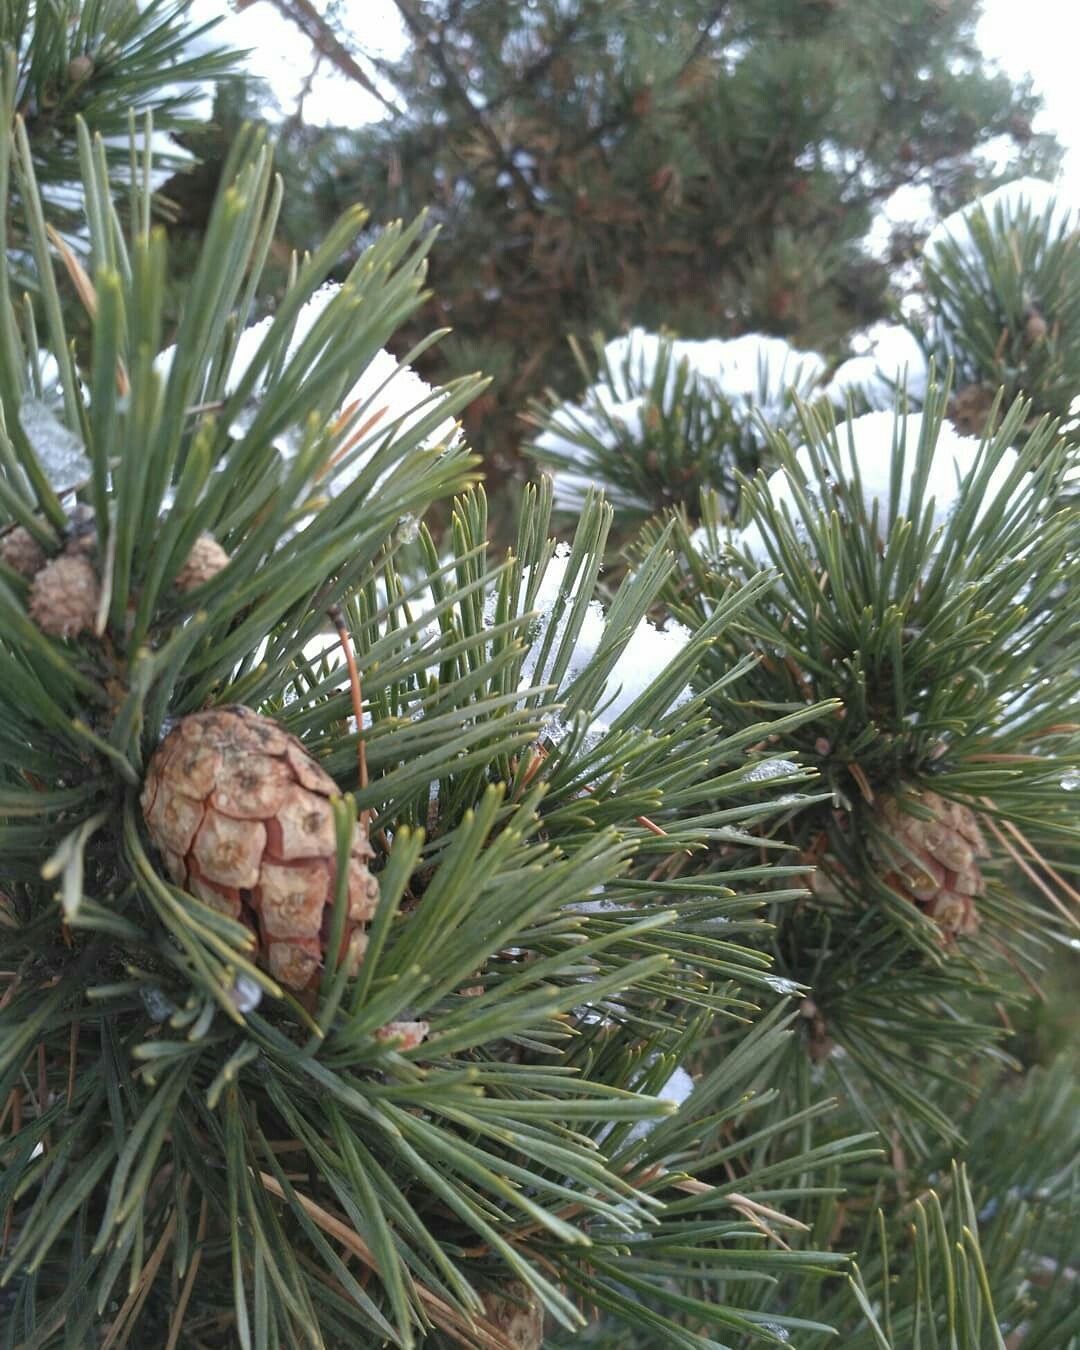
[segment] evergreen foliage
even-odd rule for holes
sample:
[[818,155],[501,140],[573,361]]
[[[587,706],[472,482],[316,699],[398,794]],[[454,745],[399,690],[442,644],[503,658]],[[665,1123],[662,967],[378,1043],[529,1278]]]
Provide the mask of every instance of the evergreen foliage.
[[[279,255],[287,194],[259,129],[236,132],[199,247],[183,240],[183,285],[155,212],[153,123],[114,161],[101,127],[75,117],[45,163],[19,114],[27,70],[70,35],[27,7],[3,66],[0,201],[21,242],[0,264],[0,1347],[355,1346],[822,1347],[1068,1350],[1080,1341],[1075,1292],[1078,1091],[1074,1047],[1041,1055],[1027,998],[1076,946],[1077,624],[1064,600],[1077,583],[1076,444],[1068,414],[1075,233],[1044,200],[967,212],[927,247],[924,349],[994,396],[969,439],[947,381],[892,357],[861,384],[777,339],[693,342],[635,332],[595,350],[599,377],[577,408],[535,413],[538,451],[558,472],[526,488],[513,518],[495,522],[459,420],[487,394],[476,374],[429,389],[410,370],[429,353],[431,217],[385,223],[350,205],[304,255]],[[331,777],[332,885],[308,988],[273,976],[250,894],[228,911],[197,878],[179,886],[142,794],[163,740],[188,713],[241,706],[275,719]],[[845,6],[749,6],[665,11],[664,79],[625,82],[659,60],[630,23],[593,95],[636,125],[631,144],[687,150],[678,121],[708,103],[697,63],[740,57],[718,88],[747,99],[798,54]],[[622,8],[502,9],[504,57],[526,24],[541,91]],[[927,160],[969,146],[998,89],[940,59],[925,127]],[[490,136],[446,141],[492,191],[487,245],[537,168],[522,159],[501,186]],[[439,7],[445,51],[418,43],[431,10],[409,5],[418,69],[453,76],[454,37],[493,22],[494,6]],[[140,53],[184,5],[79,8],[79,33],[132,23]],[[77,148],[84,236],[58,234],[41,184],[74,180]],[[350,858],[369,845],[378,899],[353,944]],[[907,32],[905,60],[964,26],[935,4]],[[858,80],[815,85],[822,99],[878,100],[875,52]],[[480,118],[519,113],[509,92]],[[218,777],[199,791],[217,812]]]
[[[496,478],[514,469],[521,411],[548,387],[570,394],[576,377],[564,339],[639,323],[699,337],[761,331],[788,337],[796,346],[831,348],[883,312],[889,268],[911,245],[898,230],[893,258],[874,260],[859,245],[877,205],[903,185],[927,185],[941,211],[954,209],[992,174],[978,147],[998,137],[1013,151],[1007,171],[1054,172],[1058,151],[1051,139],[1030,131],[1037,103],[1031,89],[990,70],[974,44],[975,0],[946,4],[917,0],[872,7],[855,0],[693,0],[675,5],[654,0],[479,0],[397,1],[409,43],[400,61],[366,54],[369,36],[344,7],[330,7],[314,35],[327,60],[381,89],[395,110],[368,127],[317,129],[289,117],[281,129],[284,173],[307,187],[285,206],[283,232],[288,244],[302,248],[349,200],[364,200],[379,220],[428,208],[444,228],[432,301],[412,335],[446,323],[455,333],[427,368],[440,374],[484,368],[495,380],[467,417],[470,435]],[[273,2],[310,34],[316,7],[289,0]]]
[[[920,418],[874,414],[836,428],[807,411],[799,457],[781,437],[773,442],[783,468],[747,485],[746,504],[755,522],[728,546],[714,524],[685,542],[688,571],[672,596],[674,612],[693,626],[741,570],[775,565],[783,580],[744,617],[738,651],[756,653],[759,662],[724,703],[728,721],[835,697],[843,711],[784,740],[833,793],[831,803],[794,814],[781,835],[817,866],[814,906],[781,911],[776,932],[778,971],[814,991],[803,1020],[809,1051],[845,1079],[847,1061],[873,1085],[863,1107],[919,1149],[921,1127],[954,1132],[926,1086],[938,1050],[991,1051],[1002,1036],[995,1007],[1025,961],[1037,969],[1051,952],[1058,914],[1073,927],[1068,886],[1048,861],[1076,841],[1076,810],[1069,792],[1080,755],[1076,728],[1063,713],[1077,702],[1075,618],[1059,603],[1075,566],[1076,511],[1061,504],[1062,485],[1076,455],[1047,423],[1033,432],[1018,455],[1010,447],[1028,413],[1023,402],[1013,408],[963,472],[942,455],[944,396],[934,389]],[[962,803],[980,817],[1004,875],[951,898],[962,914],[920,908],[898,877],[921,865],[892,808],[933,819],[936,799]],[[1031,900],[1013,863],[1035,875],[1043,893]],[[954,502],[941,502],[950,471],[961,477]],[[877,443],[853,449],[868,422]],[[830,1052],[835,1043],[846,1051],[839,1064]],[[873,487],[860,478],[876,469]]]
[[928,315],[924,343],[942,366],[953,363],[957,404],[971,408],[971,431],[979,431],[998,388],[1004,388],[1007,403],[1022,393],[1030,400],[1032,419],[1048,414],[1063,419],[1070,415],[1080,379],[1080,248],[1073,213],[1058,204],[1048,183],[1026,178],[990,194],[940,225],[928,239],[923,271]]
[[[144,5],[122,0],[64,0],[38,4],[37,0],[12,0],[0,9],[0,46],[14,54],[14,97],[29,143],[40,196],[51,223],[71,227],[81,222],[82,206],[76,147],[79,121],[101,136],[101,152],[114,178],[120,172],[129,180],[129,160],[134,151],[130,118],[151,111],[157,132],[154,158],[159,181],[191,159],[170,137],[202,126],[203,117],[195,103],[210,104],[209,85],[237,73],[236,55],[212,39],[213,23],[194,26],[189,22],[190,0],[156,0]],[[25,246],[25,210],[12,213],[7,248]],[[20,201],[17,183],[11,201]]]
[[[60,358],[58,412],[46,435],[25,429],[30,357],[6,311],[4,507],[48,556],[82,538],[72,503],[92,503],[101,602],[84,636],[52,638],[34,622],[33,581],[4,568],[3,1049],[6,1344],[181,1343],[189,1323],[222,1345],[343,1344],[359,1336],[410,1345],[430,1329],[473,1344],[507,1345],[483,1316],[482,1295],[515,1280],[559,1325],[579,1324],[578,1299],[685,1346],[707,1344],[684,1315],[751,1334],[762,1319],[714,1294],[726,1261],[789,1265],[740,1214],[773,1179],[873,1152],[866,1135],[738,1170],[738,1189],[695,1183],[695,1157],[745,1105],[745,1081],[791,1037],[775,1013],[700,1078],[676,1130],[648,1133],[667,1079],[699,1037],[704,1015],[745,1019],[770,992],[767,958],[706,928],[729,918],[733,934],[761,902],[765,867],[697,879],[688,895],[667,867],[776,805],[747,790],[743,749],[763,727],[724,731],[703,712],[715,680],[686,702],[683,690],[757,582],[719,609],[607,727],[595,729],[599,695],[674,564],[662,540],[611,599],[596,653],[567,680],[599,568],[611,511],[595,500],[584,514],[551,621],[538,633],[527,618],[550,555],[544,498],[525,505],[519,557],[488,565],[482,496],[460,499],[449,561],[425,539],[427,607],[413,616],[395,561],[402,522],[469,480],[472,458],[456,438],[427,447],[424,435],[480,387],[459,382],[408,432],[385,428],[363,458],[354,437],[363,408],[339,414],[343,393],[399,320],[419,304],[427,237],[420,226],[386,229],[298,344],[289,337],[334,260],[364,224],[355,210],[304,264],[234,389],[228,375],[277,205],[266,152],[253,135],[239,142],[170,360],[158,362],[165,249],[143,188],[132,234],[90,211],[94,344],[74,365]],[[335,676],[304,655],[335,606],[342,606],[371,709],[369,779],[333,807],[342,857],[361,813],[373,820],[381,898],[358,977],[329,961],[311,1006],[292,997],[252,961],[248,930],[165,880],[139,820],[138,785],[164,724],[194,707],[244,702],[274,711],[349,785],[357,738]],[[193,541],[210,527],[229,550],[229,564],[191,593],[171,585]],[[68,352],[43,232],[34,233],[57,357]],[[328,495],[319,472],[349,446],[360,462],[351,484]],[[84,481],[51,482],[68,437],[82,441]],[[671,1244],[661,1270],[634,1257],[636,1233]],[[88,203],[108,191],[99,156],[86,156]],[[807,1250],[794,1265],[808,1275],[840,1264],[840,1257]],[[424,1045],[395,1050],[395,1036],[423,1023]],[[24,143],[21,167],[32,212],[38,200]],[[522,684],[523,662],[539,643],[533,681]],[[682,1219],[684,1191],[694,1194],[694,1223]],[[376,1277],[358,1281],[343,1251]]]

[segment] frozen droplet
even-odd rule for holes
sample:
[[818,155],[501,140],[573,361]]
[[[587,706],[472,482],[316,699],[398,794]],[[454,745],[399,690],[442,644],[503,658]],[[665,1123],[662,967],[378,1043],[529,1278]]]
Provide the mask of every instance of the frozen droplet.
[[146,1011],[151,1020],[156,1023],[163,1023],[177,1010],[177,1006],[159,987],[143,985],[140,989],[140,995]]
[[797,983],[784,977],[766,975],[762,977],[767,985],[776,992],[783,995],[792,995],[798,992],[799,987]]
[[1063,789],[1071,792],[1080,789],[1080,772],[1073,770],[1069,770],[1060,778],[1060,784]]
[[237,976],[229,992],[231,1001],[239,1012],[243,1014],[253,1011],[258,1007],[262,999],[262,990],[255,980],[242,973]]
[[418,517],[410,514],[403,517],[399,522],[397,529],[397,538],[400,543],[405,544],[415,541],[419,537],[420,522]]
[[744,781],[757,783],[767,781],[776,778],[798,773],[800,768],[796,763],[782,759],[769,759],[753,764],[745,775]]
[[734,843],[753,844],[758,842],[753,835],[737,827],[731,826],[725,826],[717,830],[718,838]]
[[764,1330],[770,1332],[786,1343],[790,1342],[789,1330],[778,1324],[770,1322],[760,1322],[758,1325]]
[[59,492],[69,491],[86,481],[91,473],[91,465],[84,448],[82,440],[61,423],[47,404],[37,399],[27,398],[20,405],[19,420],[30,444],[51,485]]

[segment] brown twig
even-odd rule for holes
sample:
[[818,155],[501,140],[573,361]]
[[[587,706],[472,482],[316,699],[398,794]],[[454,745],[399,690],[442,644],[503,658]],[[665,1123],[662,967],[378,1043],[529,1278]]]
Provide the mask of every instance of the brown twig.
[[[347,665],[354,712],[357,721],[358,743],[357,741],[359,784],[361,790],[366,789],[369,783],[363,724],[363,700],[361,683],[353,652],[352,645],[345,623],[344,614],[340,606],[335,604],[328,612],[337,632]],[[370,811],[366,808],[361,814],[361,821],[366,834],[369,825]]]
[[143,1267],[136,1282],[101,1343],[100,1350],[109,1350],[115,1344],[118,1348],[126,1345],[135,1327],[136,1320],[175,1232],[177,1221],[176,1211],[174,1208],[150,1258]]
[[184,1317],[193,1289],[202,1254],[202,1243],[205,1238],[208,1221],[208,1203],[205,1193],[201,1201],[199,1221],[196,1233],[195,1247],[181,1291],[174,1310],[168,1338],[164,1350],[175,1350],[178,1343]]
[[448,92],[452,94],[492,150],[497,160],[509,175],[529,206],[536,207],[533,190],[481,110],[474,103],[446,56],[443,43],[436,38],[434,42],[423,20],[421,6],[413,0],[395,0],[395,4],[415,42],[425,51],[437,68],[445,81]]

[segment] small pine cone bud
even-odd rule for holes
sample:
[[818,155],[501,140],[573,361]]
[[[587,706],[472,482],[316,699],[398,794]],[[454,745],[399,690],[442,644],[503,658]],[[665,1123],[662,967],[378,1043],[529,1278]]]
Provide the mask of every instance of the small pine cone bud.
[[197,538],[175,580],[176,589],[186,593],[206,583],[229,563],[229,556],[222,546],[207,532]]
[[931,900],[926,909],[927,915],[935,920],[946,933],[964,936],[971,935],[978,930],[979,918],[970,896],[943,889]]
[[94,69],[93,59],[88,54],[78,54],[69,63],[67,71],[69,81],[74,84],[82,82],[92,74]]
[[989,385],[973,383],[959,388],[949,401],[947,413],[956,430],[963,435],[982,436],[996,395],[996,390]]
[[942,798],[938,793],[923,790],[916,798],[930,817],[916,816],[895,796],[879,801],[877,831],[871,840],[873,852],[885,866],[880,878],[902,895],[924,907],[924,912],[936,921],[947,937],[970,934],[977,930],[978,916],[972,899],[985,893],[986,884],[978,860],[990,856],[972,808],[962,803]]
[[44,567],[47,561],[47,557],[42,548],[28,531],[23,526],[16,526],[0,538],[0,560],[15,571],[28,578],[32,577]]
[[1029,347],[1033,346],[1045,339],[1048,333],[1048,326],[1045,318],[1038,309],[1032,306],[1025,312],[1023,329],[1025,344]]
[[70,638],[93,628],[101,598],[100,586],[96,572],[88,560],[82,557],[62,557],[49,561],[37,574],[31,586],[28,609],[31,618],[43,632],[50,636]]
[[492,1290],[482,1296],[485,1320],[497,1328],[509,1343],[518,1350],[540,1350],[543,1340],[544,1309],[521,1281],[512,1281],[505,1286],[505,1290]]

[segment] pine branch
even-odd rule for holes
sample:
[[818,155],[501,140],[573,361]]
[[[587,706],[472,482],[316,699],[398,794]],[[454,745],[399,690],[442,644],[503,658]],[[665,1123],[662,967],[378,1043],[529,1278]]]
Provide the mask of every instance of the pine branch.
[[[400,108],[388,100],[328,23],[309,0],[268,0],[282,16],[293,23],[311,43],[316,52],[329,61],[336,69],[371,95],[390,113],[396,117],[400,115]],[[240,13],[255,4],[259,0],[234,0],[234,7]]]
[[467,118],[477,129],[490,148],[495,160],[510,177],[521,194],[524,203],[535,210],[536,204],[531,186],[489,122],[482,108],[477,106],[460,80],[447,56],[441,34],[430,30],[425,22],[420,7],[412,0],[393,0],[416,44],[434,64],[444,79],[447,88]]

